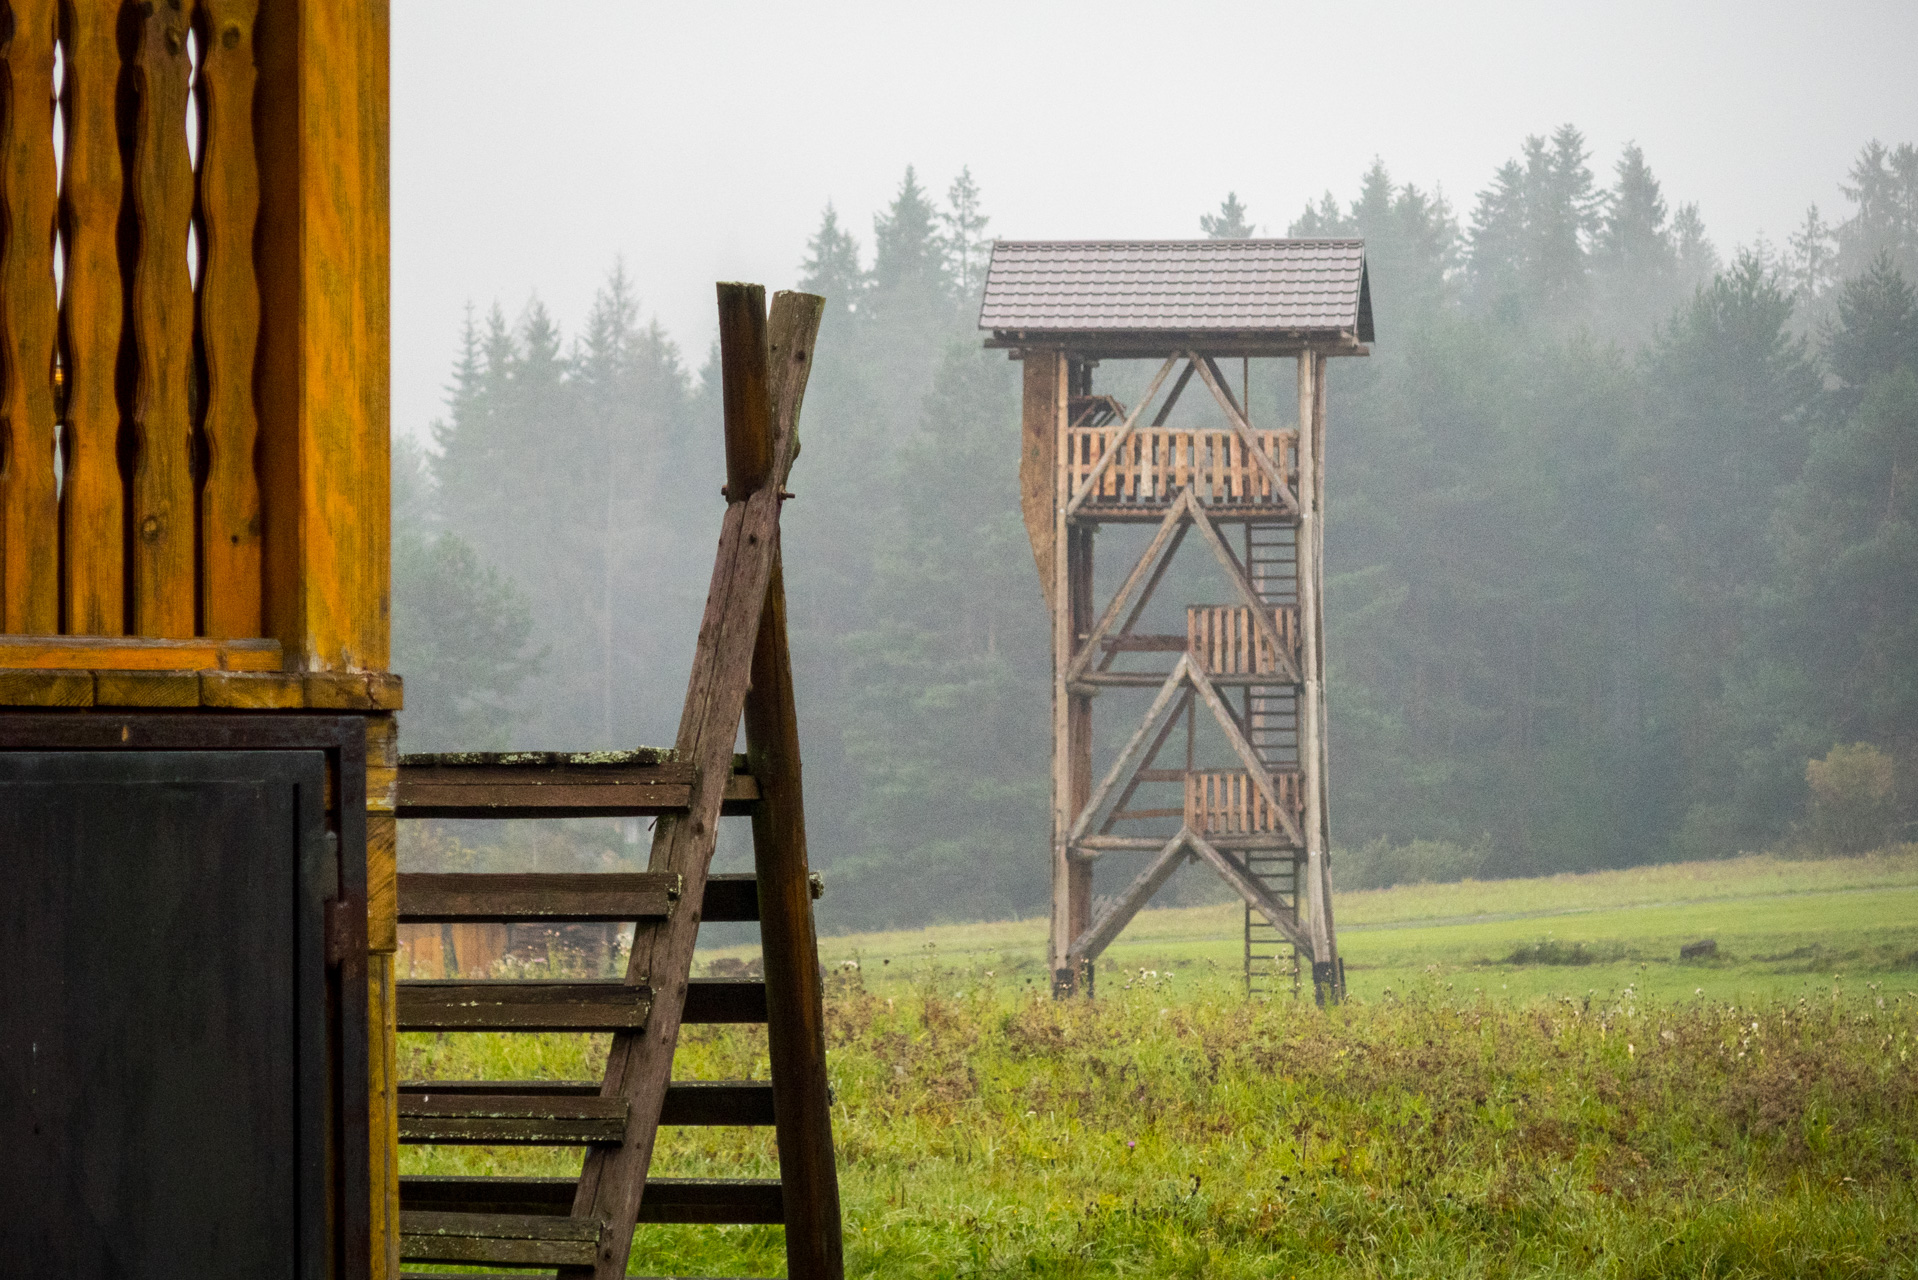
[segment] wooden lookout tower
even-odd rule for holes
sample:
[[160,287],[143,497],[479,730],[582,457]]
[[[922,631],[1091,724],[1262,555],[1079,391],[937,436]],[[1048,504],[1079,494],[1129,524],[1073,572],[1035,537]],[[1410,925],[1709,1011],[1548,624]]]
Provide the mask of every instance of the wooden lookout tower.
[[[1180,865],[1195,857],[1211,866],[1244,900],[1246,981],[1255,990],[1272,981],[1289,945],[1294,979],[1307,963],[1318,999],[1338,999],[1344,989],[1331,910],[1322,605],[1326,371],[1328,357],[1366,355],[1373,329],[1363,241],[1231,239],[1192,241],[998,241],[991,260],[979,326],[1024,365],[1021,505],[1053,623],[1051,920],[1049,962],[1056,993],[1089,985],[1093,962]],[[1296,360],[1297,418],[1255,425],[1249,407],[1253,360]],[[1104,525],[1151,531],[1118,574],[1095,574],[1095,538]],[[1101,696],[1130,693],[1146,705],[1122,713],[1121,735],[1103,752],[1092,710]],[[1101,858],[1130,856],[1145,864],[1116,896],[1094,898],[1094,867]],[[1131,407],[1094,383],[1100,365],[1134,361],[1141,376]],[[1218,411],[1201,424],[1175,411],[1190,390]],[[1169,585],[1184,580],[1220,594],[1166,603]],[[1176,558],[1193,530],[1202,548]],[[1181,736],[1183,757],[1160,762]]]

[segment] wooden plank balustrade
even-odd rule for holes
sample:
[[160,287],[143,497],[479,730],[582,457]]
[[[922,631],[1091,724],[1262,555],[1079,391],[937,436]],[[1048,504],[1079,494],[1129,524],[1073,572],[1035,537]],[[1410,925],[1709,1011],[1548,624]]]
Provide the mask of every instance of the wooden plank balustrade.
[[[1247,606],[1194,606],[1187,607],[1187,646],[1209,675],[1237,675],[1278,674],[1281,669],[1268,641],[1263,640]],[[1298,616],[1296,606],[1282,606],[1273,611],[1276,630],[1295,666],[1299,655]]]
[[292,671],[383,671],[386,658],[386,36],[384,12],[340,0],[107,0],[85,4],[14,0],[0,43],[0,349],[0,635],[279,640]]
[[[1283,838],[1283,826],[1245,770],[1198,770],[1186,774],[1184,822],[1193,831],[1206,836],[1253,836],[1274,835]],[[1282,772],[1274,775],[1274,783],[1280,802],[1297,818],[1303,804],[1298,773]]]
[[[1195,487],[1199,499],[1211,505],[1281,507],[1285,504],[1241,437],[1230,429],[1202,430],[1138,427],[1119,444],[1120,453],[1100,477],[1087,505],[1098,508],[1162,508],[1187,486]],[[1102,427],[1074,427],[1064,431],[1069,492],[1076,493],[1096,469],[1101,458],[1123,430],[1116,424]],[[1288,480],[1296,476],[1296,430],[1254,432],[1262,450],[1279,464]]]

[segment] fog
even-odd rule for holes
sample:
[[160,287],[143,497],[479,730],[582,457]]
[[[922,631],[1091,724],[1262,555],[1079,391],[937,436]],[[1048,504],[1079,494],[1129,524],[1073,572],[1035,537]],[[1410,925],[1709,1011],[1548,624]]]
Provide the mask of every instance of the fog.
[[615,257],[625,260],[641,302],[691,354],[703,353],[713,331],[711,281],[727,277],[790,285],[821,208],[830,200],[862,239],[909,163],[936,192],[967,165],[988,199],[995,233],[1011,237],[1196,236],[1198,214],[1235,189],[1258,224],[1279,235],[1308,199],[1348,189],[1375,155],[1402,181],[1442,187],[1460,209],[1525,135],[1576,121],[1600,158],[1635,140],[1680,200],[1695,201],[1720,247],[1785,237],[1811,200],[1834,207],[1845,161],[1864,140],[1918,135],[1918,99],[1909,52],[1918,46],[1918,6],[1885,0],[1805,6],[1778,2],[1571,5],[1393,0],[1359,6],[1246,4],[693,4],[402,0],[392,11],[394,429],[419,434],[439,413],[464,305],[500,302],[513,313],[536,291],[571,333]]
[[[1794,847],[1834,830],[1812,762],[1871,759],[1847,841],[1918,833],[1918,427],[1918,99],[1910,87],[1918,19],[1893,6],[1841,5],[1808,20],[1780,6],[1591,9],[1387,6],[1312,18],[1263,10],[907,11],[546,6],[531,26],[482,3],[394,15],[394,666],[407,680],[407,749],[614,748],[672,740],[721,513],[720,405],[710,356],[715,278],[804,287],[828,298],[782,530],[814,861],[836,885],[820,908],[827,927],[1004,917],[1043,910],[1047,877],[1050,633],[1017,501],[1019,366],[978,342],[980,272],[991,237],[1190,237],[1231,192],[1250,215],[1209,219],[1214,233],[1365,237],[1378,338],[1368,359],[1334,361],[1329,392],[1325,601],[1335,882],[1343,888],[1474,874],[1526,874]],[[508,832],[408,826],[407,866],[625,866],[644,854],[638,825],[592,821]],[[1290,362],[1252,361],[1246,403],[1259,426],[1289,426],[1297,404]],[[1226,595],[1193,544],[1156,627]],[[1098,774],[1143,709],[1114,690],[1094,716]],[[1110,587],[1145,532],[1112,528],[1099,535],[1098,579]],[[1113,360],[1095,370],[1095,390],[1133,402],[1151,369]],[[1171,894],[1224,892],[1199,874],[1174,881]],[[729,832],[720,865],[746,856]]]

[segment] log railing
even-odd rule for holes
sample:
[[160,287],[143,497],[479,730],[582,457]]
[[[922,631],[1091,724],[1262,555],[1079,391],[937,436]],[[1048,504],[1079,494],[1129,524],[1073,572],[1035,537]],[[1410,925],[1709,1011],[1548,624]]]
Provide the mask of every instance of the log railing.
[[[1099,507],[1163,506],[1189,484],[1207,504],[1283,506],[1284,500],[1241,436],[1233,430],[1177,430],[1166,428],[1136,428],[1118,444],[1120,452],[1101,474],[1087,504]],[[1069,490],[1076,494],[1123,431],[1117,424],[1103,427],[1070,428],[1065,432]],[[1296,431],[1254,431],[1261,450],[1278,465],[1288,482],[1296,486]]]
[[[1192,606],[1187,607],[1187,642],[1189,650],[1209,675],[1279,674],[1282,670],[1270,644],[1253,624],[1251,611],[1243,606]],[[1275,628],[1295,669],[1299,658],[1298,613],[1296,606],[1281,606],[1273,610]]]
[[262,423],[255,399],[262,330],[262,287],[256,267],[263,189],[254,133],[259,0],[166,0],[150,3],[13,0],[0,49],[0,350],[0,632],[18,635],[258,637],[264,635],[262,537],[268,520],[256,458]]
[[[1279,835],[1285,827],[1244,770],[1200,770],[1186,774],[1184,823],[1200,835],[1232,836]],[[1299,773],[1282,772],[1272,775],[1279,800],[1296,823],[1303,807]]]

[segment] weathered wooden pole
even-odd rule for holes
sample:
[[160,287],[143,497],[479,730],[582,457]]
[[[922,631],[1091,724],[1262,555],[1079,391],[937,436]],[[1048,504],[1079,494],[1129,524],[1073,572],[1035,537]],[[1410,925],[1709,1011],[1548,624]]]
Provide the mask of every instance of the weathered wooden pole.
[[1320,1003],[1339,997],[1338,968],[1330,914],[1330,884],[1327,863],[1326,763],[1323,684],[1322,573],[1323,421],[1319,406],[1323,359],[1307,348],[1298,357],[1299,478],[1298,577],[1302,671],[1299,717],[1304,820],[1306,928],[1312,946],[1314,994]]
[[[823,1004],[806,841],[799,737],[788,645],[782,562],[775,549],[744,708],[747,754],[761,795],[752,817],[761,929],[776,1139],[783,1193],[788,1276],[795,1280],[841,1280],[844,1272],[841,1218],[826,1082]],[[721,332],[728,496],[741,498],[767,484],[773,462],[772,406],[792,372],[794,352],[769,348],[762,289],[721,286]],[[808,332],[816,330],[820,299],[801,296],[816,312]]]

